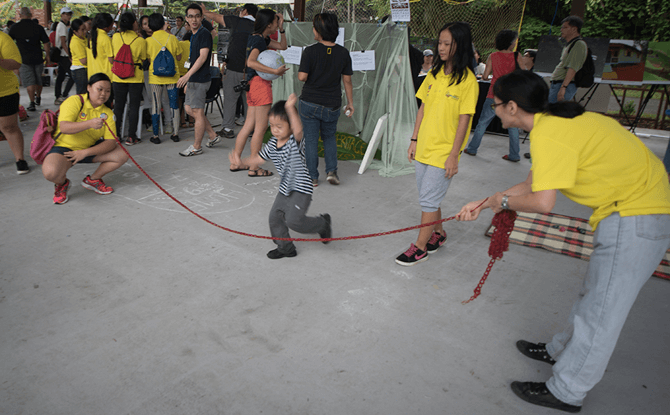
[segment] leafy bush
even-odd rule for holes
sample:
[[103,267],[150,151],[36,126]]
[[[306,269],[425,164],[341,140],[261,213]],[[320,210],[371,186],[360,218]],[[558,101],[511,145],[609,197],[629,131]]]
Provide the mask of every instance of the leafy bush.
[[[519,37],[519,44],[517,49],[521,52],[526,49],[537,49],[539,42],[541,36],[550,34],[550,25],[547,23],[535,17],[529,16],[525,16],[523,20]],[[554,28],[554,32],[556,32],[558,28]]]

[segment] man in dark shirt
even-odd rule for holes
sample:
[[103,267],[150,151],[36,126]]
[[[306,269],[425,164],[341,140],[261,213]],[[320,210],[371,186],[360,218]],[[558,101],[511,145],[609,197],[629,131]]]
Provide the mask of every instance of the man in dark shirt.
[[189,68],[188,72],[177,81],[177,88],[186,88],[185,111],[195,119],[194,144],[190,146],[179,154],[186,157],[198,155],[203,153],[201,146],[205,131],[209,134],[208,148],[222,140],[214,131],[205,115],[204,110],[207,92],[211,83],[210,64],[213,42],[211,33],[202,25],[203,17],[201,5],[191,4],[186,8],[186,18],[191,28],[192,34],[190,41]]
[[245,114],[247,110],[247,103],[244,91],[235,91],[235,86],[239,85],[244,78],[244,72],[246,56],[246,50],[248,38],[254,32],[255,17],[258,7],[253,4],[245,4],[242,8],[238,16],[225,16],[204,10],[204,13],[206,17],[232,30],[232,35],[228,50],[228,57],[226,73],[223,79],[224,103],[223,113],[224,115],[222,129],[219,134],[228,138],[234,138],[235,134],[233,130],[236,105],[240,94],[244,94],[243,99]]
[[38,24],[33,21],[31,11],[28,7],[21,7],[20,12],[21,20],[11,27],[9,34],[16,42],[22,57],[22,64],[19,70],[22,82],[27,89],[30,104],[26,109],[29,111],[36,111],[36,105],[41,105],[42,80],[42,76],[44,65],[44,59],[42,53],[42,44],[43,42],[46,53],[47,66],[50,62],[49,60],[50,44],[49,39],[44,29]]

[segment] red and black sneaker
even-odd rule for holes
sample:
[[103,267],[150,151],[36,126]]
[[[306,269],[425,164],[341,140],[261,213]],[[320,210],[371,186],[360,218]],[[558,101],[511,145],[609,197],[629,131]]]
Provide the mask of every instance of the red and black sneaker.
[[66,181],[62,184],[55,184],[55,191],[53,201],[56,204],[63,204],[68,201],[68,197],[67,192],[71,184],[70,180],[66,178]]
[[428,259],[428,253],[418,248],[413,244],[411,244],[410,248],[405,252],[396,258],[395,262],[400,265],[407,266],[411,266],[417,263],[422,262]]
[[82,186],[87,189],[92,190],[99,194],[104,195],[113,193],[113,188],[106,185],[102,180],[103,179],[94,180],[90,178],[90,175],[85,177],[82,183]]
[[433,231],[432,235],[428,242],[426,247],[426,251],[430,254],[434,253],[446,242],[447,238],[446,231],[444,235]]

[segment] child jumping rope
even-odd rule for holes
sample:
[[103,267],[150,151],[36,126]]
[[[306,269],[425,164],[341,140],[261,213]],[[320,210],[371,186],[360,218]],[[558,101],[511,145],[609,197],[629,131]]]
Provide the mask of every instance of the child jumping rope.
[[[439,32],[436,58],[434,68],[429,72],[416,95],[422,102],[417,115],[415,126],[408,151],[409,161],[416,161],[415,166],[420,205],[422,210],[421,224],[439,221],[441,217],[440,204],[445,196],[453,176],[458,173],[458,164],[461,152],[465,146],[471,127],[471,118],[475,111],[478,94],[478,87],[476,78],[470,67],[474,59],[470,27],[467,23],[461,22],[447,23]],[[421,228],[417,239],[408,250],[396,258],[396,263],[405,266],[410,266],[428,259],[428,254],[436,252],[448,237],[441,223]],[[423,123],[424,117],[428,121]]]
[[[321,238],[330,238],[332,233],[330,215],[326,214],[316,217],[305,216],[311,202],[313,190],[312,181],[306,166],[302,124],[295,105],[298,101],[296,94],[291,94],[287,101],[279,101],[271,107],[269,114],[269,124],[273,136],[257,155],[253,155],[242,161],[246,165],[259,165],[268,160],[272,160],[281,178],[278,193],[269,216],[271,235],[278,238],[289,238],[289,228],[300,233],[318,233]],[[278,248],[266,253],[269,259],[278,259],[286,257],[294,257],[298,254],[292,241],[273,240]],[[234,156],[231,152],[229,157],[233,163]]]

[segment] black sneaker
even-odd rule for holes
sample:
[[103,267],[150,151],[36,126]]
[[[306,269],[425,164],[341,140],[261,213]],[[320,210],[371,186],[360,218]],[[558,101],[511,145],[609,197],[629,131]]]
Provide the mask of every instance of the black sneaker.
[[41,97],[35,97],[35,104],[38,106],[42,105],[41,104]]
[[547,389],[545,383],[529,382],[520,382],[516,381],[511,383],[511,388],[518,397],[527,402],[537,405],[572,413],[577,413],[581,411],[581,406],[570,405],[559,400]]
[[173,142],[179,142],[180,140],[179,136],[177,135],[171,135],[171,137],[170,137]]
[[428,253],[418,248],[412,243],[409,249],[402,254],[397,257],[395,261],[397,264],[405,266],[411,266],[417,263],[422,262],[428,259]]
[[223,128],[217,132],[217,135],[220,136],[230,139],[237,137],[233,129]]
[[267,257],[271,259],[280,259],[286,257],[293,257],[297,256],[297,250],[295,250],[295,249],[290,252],[285,254],[279,251],[279,249],[276,249],[272,250],[267,253]]
[[161,142],[160,138],[158,137],[153,137],[149,140],[153,143],[156,144],[160,144]]
[[527,159],[530,159],[531,158],[531,154],[528,152],[529,153],[524,153],[524,157]]
[[28,111],[36,111],[36,103],[34,102],[30,102],[29,106],[25,109]]
[[17,174],[21,175],[29,173],[30,169],[26,161],[24,160],[20,160],[16,162]]
[[556,362],[547,352],[545,343],[537,343],[537,344],[525,341],[526,340],[519,340],[516,344],[517,348],[521,353],[530,358],[536,360],[541,361],[554,365]]
[[[325,219],[326,223],[326,229],[322,232],[318,233],[322,239],[328,239],[332,237],[332,235],[331,218],[329,214],[320,215]],[[327,244],[331,241],[324,241],[322,242],[323,244]]]

